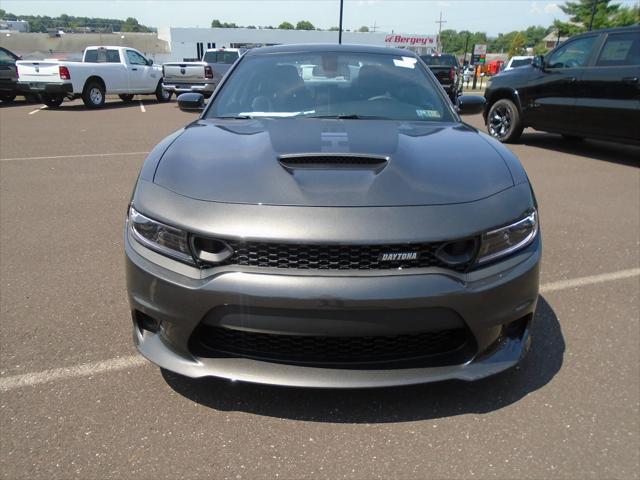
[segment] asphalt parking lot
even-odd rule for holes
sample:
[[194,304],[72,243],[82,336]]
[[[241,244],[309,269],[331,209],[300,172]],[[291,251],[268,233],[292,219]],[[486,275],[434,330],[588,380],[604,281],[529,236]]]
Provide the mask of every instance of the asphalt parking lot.
[[[176,102],[161,105],[150,99],[126,104],[112,99],[103,111],[88,111],[76,100],[55,111],[20,102],[0,108],[0,467],[1,478],[97,478],[359,478],[638,478],[640,467],[640,214],[640,148],[590,141],[571,143],[553,135],[529,131],[520,144],[509,146],[521,159],[537,192],[544,241],[541,295],[535,324],[533,349],[518,369],[475,383],[452,382],[394,389],[348,391],[275,388],[210,379],[191,381],[159,370],[136,354],[131,338],[131,323],[125,293],[122,229],[127,203],[145,154],[165,135],[197,117],[178,110]],[[480,116],[467,120],[481,128]]]

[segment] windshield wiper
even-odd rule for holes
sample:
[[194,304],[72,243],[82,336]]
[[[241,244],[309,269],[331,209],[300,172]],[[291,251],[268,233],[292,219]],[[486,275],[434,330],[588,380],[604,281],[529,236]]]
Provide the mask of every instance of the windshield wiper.
[[223,116],[213,117],[211,118],[220,119],[252,119],[253,117],[249,115],[238,115],[234,116]]
[[303,118],[317,118],[338,119],[388,119],[387,117],[375,116],[362,115],[354,114],[338,114],[336,115],[320,115],[306,116]]

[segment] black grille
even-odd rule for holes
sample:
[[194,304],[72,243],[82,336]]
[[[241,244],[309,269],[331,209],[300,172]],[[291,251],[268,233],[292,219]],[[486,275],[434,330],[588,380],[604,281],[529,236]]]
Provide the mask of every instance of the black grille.
[[[403,245],[335,245],[291,244],[252,242],[226,241],[234,253],[222,264],[258,267],[307,270],[385,270],[403,268],[422,268],[435,266],[454,270],[460,272],[465,272],[469,266],[468,262],[453,266],[442,261],[436,256],[436,252],[442,243],[426,243]],[[417,253],[417,259],[384,261],[380,257],[385,253],[413,253]]]
[[370,363],[381,363],[393,361],[414,359],[450,353],[460,350],[467,344],[467,330],[462,328],[420,333],[388,336],[352,336],[348,337],[326,336],[307,336],[257,333],[203,325],[196,331],[195,355],[206,356],[207,350],[235,356],[294,363],[337,364]]

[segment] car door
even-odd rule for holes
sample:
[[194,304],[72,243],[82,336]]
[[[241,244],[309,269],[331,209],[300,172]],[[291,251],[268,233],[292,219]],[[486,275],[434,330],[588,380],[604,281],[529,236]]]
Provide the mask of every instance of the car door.
[[584,69],[578,85],[579,94],[576,105],[576,110],[580,120],[580,125],[586,135],[614,137],[640,140],[640,29],[608,34],[593,64]]
[[149,65],[147,59],[140,53],[132,49],[127,49],[126,52],[127,62],[129,70],[129,74],[131,93],[149,93],[154,92],[159,79],[155,69]]
[[598,33],[570,40],[553,51],[545,58],[543,68],[535,70],[527,90],[527,124],[535,128],[546,130],[562,130],[574,125],[578,121],[575,110],[575,106],[577,98],[577,83],[584,67],[589,64],[599,37]]

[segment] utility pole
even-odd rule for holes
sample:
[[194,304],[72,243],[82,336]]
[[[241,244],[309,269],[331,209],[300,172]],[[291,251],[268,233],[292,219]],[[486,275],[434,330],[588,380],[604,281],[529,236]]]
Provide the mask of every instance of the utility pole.
[[441,53],[441,46],[442,48],[441,41],[441,37],[442,25],[443,23],[447,23],[447,21],[442,20],[442,12],[440,12],[440,17],[439,21],[434,22],[438,24],[439,24],[439,30],[437,44],[437,53]]
[[593,0],[592,3],[592,5],[591,16],[588,30],[590,31],[592,30],[594,18],[596,11],[597,1],[599,0]]
[[375,20],[374,19],[374,24],[372,28],[373,28],[373,32],[375,33],[377,29],[377,24]]
[[340,0],[340,5],[339,24],[339,44],[343,43],[342,42],[343,21],[343,4],[344,0]]

